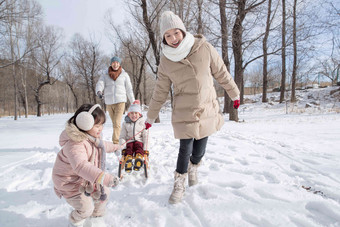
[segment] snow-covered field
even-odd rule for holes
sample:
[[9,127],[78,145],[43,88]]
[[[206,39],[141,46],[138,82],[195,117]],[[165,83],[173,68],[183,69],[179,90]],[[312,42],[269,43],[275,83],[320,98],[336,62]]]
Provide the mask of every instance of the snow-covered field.
[[[300,101],[294,106],[277,103],[279,93],[271,93],[270,102],[266,104],[258,102],[242,105],[239,110],[240,123],[229,121],[226,114],[223,128],[209,138],[206,155],[199,170],[199,184],[187,189],[183,203],[176,205],[169,205],[168,200],[173,184],[173,173],[175,169],[179,141],[174,139],[170,119],[171,113],[165,109],[161,115],[162,123],[153,125],[150,131],[149,141],[150,159],[149,179],[145,180],[143,172],[126,175],[118,187],[112,189],[105,220],[108,226],[149,226],[153,227],[172,226],[194,227],[251,226],[303,226],[307,227],[320,226],[340,226],[340,100],[339,92],[332,96],[328,93],[336,88],[301,90],[298,95]],[[54,161],[59,148],[58,137],[71,113],[50,116],[22,118],[16,121],[9,117],[0,118],[0,227],[31,226],[67,226],[67,217],[72,208],[54,194],[51,174]],[[116,174],[118,167],[117,157],[108,154],[108,170]],[[104,129],[104,139],[110,140],[112,127],[109,118]],[[261,100],[259,96],[248,96],[247,100]]]

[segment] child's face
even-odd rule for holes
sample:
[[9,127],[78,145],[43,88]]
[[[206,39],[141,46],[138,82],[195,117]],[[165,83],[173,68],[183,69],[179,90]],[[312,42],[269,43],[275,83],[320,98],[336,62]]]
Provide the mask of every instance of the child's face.
[[171,29],[165,32],[164,36],[166,41],[168,45],[174,48],[177,48],[179,46],[183,39],[183,34],[181,30],[176,28],[172,29]]
[[103,124],[101,123],[97,123],[99,124],[95,124],[89,131],[86,132],[90,135],[96,138],[100,138],[102,130],[103,130]]
[[139,119],[140,115],[140,113],[136,112],[132,112],[128,113],[129,118],[134,122]]

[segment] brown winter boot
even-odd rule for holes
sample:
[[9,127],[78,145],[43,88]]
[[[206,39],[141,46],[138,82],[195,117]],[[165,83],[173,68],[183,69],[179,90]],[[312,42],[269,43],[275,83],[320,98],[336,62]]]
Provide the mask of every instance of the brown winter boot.
[[185,192],[185,184],[186,178],[188,174],[187,173],[181,174],[175,171],[175,175],[174,179],[175,179],[174,183],[174,187],[169,199],[169,203],[171,204],[175,204],[181,202]]
[[201,160],[198,164],[194,164],[190,161],[189,160],[188,173],[188,181],[189,187],[196,185],[198,183],[197,172],[197,168],[201,165],[202,161]]

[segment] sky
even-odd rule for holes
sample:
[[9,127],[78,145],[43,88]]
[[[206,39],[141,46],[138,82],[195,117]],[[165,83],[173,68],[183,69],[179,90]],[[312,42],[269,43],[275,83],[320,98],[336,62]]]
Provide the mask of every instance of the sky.
[[[278,103],[280,92],[268,94],[270,103],[261,103],[261,95],[246,96],[250,101],[239,108],[240,123],[228,120],[228,115],[224,115],[225,122],[221,130],[209,136],[206,153],[198,170],[199,183],[191,188],[186,185],[186,191],[182,203],[174,205],[167,203],[173,187],[174,173],[179,146],[179,141],[174,138],[171,123],[171,109],[168,101],[160,115],[161,123],[155,124],[149,129],[149,138],[147,146],[150,153],[148,179],[145,179],[143,171],[128,174],[123,171],[123,178],[117,187],[111,189],[105,220],[107,227],[119,226],[124,227],[136,226],[155,227],[271,227],[275,226],[304,227],[340,227],[340,140],[340,112],[339,91],[332,96],[329,92],[339,87],[322,88],[297,91],[298,102],[294,105]],[[60,149],[58,138],[71,114],[56,114],[39,117],[31,116],[14,121],[12,117],[0,117],[0,227],[24,226],[45,227],[54,227],[67,226],[68,216],[72,209],[66,202],[55,195],[51,175],[56,156]],[[118,171],[118,159],[113,153],[107,155],[106,171],[116,175]],[[104,125],[103,136],[104,140],[111,140],[112,124],[108,119]]]
[[120,25],[126,18],[123,8],[123,0],[37,0],[42,6],[44,14],[44,20],[46,25],[54,25],[64,29],[65,41],[69,41],[72,36],[76,33],[79,33],[88,39],[90,33],[95,33],[95,38],[101,42],[102,49],[107,53],[113,50],[113,46],[105,34],[105,23],[104,16],[108,9],[112,10],[114,20]]

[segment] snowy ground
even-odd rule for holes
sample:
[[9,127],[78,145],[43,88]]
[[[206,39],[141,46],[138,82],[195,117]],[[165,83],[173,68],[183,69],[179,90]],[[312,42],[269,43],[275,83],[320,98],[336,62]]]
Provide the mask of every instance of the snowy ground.
[[[105,220],[108,226],[181,226],[185,227],[246,226],[340,226],[340,131],[339,96],[330,96],[329,92],[336,88],[326,88],[299,92],[299,101],[295,106],[276,103],[278,94],[272,93],[269,104],[263,104],[259,102],[242,105],[239,112],[240,123],[232,122],[225,116],[226,122],[221,130],[210,137],[203,165],[199,169],[200,184],[187,189],[183,203],[176,205],[169,205],[167,201],[173,186],[173,172],[175,168],[179,141],[174,139],[170,119],[171,114],[165,110],[161,115],[162,123],[153,125],[150,131],[150,159],[149,180],[144,180],[143,172],[126,175],[119,186],[112,190]],[[59,148],[58,137],[71,114],[62,114],[37,118],[31,115],[28,119],[20,118],[17,122],[10,118],[0,118],[0,227],[16,226],[67,226],[67,217],[72,208],[54,194],[51,173],[54,161]],[[118,161],[114,155],[108,155],[108,167],[110,172],[117,173]],[[108,119],[104,131],[104,138],[110,141],[112,125]],[[260,100],[260,96],[248,96],[249,100]],[[310,107],[305,109],[307,102]]]

